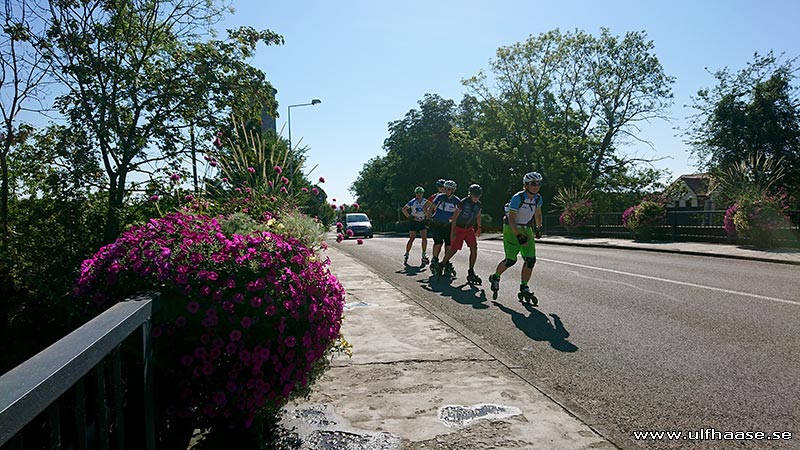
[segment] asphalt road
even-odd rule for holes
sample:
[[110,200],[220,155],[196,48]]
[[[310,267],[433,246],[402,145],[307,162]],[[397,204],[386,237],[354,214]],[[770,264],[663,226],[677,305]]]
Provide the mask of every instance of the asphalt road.
[[[459,277],[451,283],[429,279],[430,271],[416,267],[403,268],[402,257],[407,238],[377,237],[359,245],[352,239],[333,246],[360,260],[426,308],[446,318],[499,359],[508,361],[517,373],[567,407],[623,448],[800,449],[800,267],[781,264],[628,250],[537,245],[537,263],[531,284],[541,306],[527,308],[516,299],[521,261],[502,276],[500,297],[493,302],[487,279],[503,256],[501,240],[480,240],[477,271],[485,283],[481,289],[465,285],[468,249],[464,249],[453,258]],[[735,441],[690,439],[702,437],[726,437],[725,432],[792,432],[792,440],[761,440]],[[634,439],[634,431],[684,431],[680,439]],[[417,239],[409,263],[419,264],[420,248]]]

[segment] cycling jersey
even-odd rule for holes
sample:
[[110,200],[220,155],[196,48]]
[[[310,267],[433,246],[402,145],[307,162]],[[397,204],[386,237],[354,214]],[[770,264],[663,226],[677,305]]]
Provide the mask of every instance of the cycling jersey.
[[437,195],[432,202],[435,208],[435,212],[432,218],[434,222],[445,223],[449,222],[460,200],[457,196],[453,195],[449,197],[444,193]]
[[409,212],[413,219],[417,221],[423,221],[425,218],[424,208],[428,200],[424,198],[419,199],[418,201],[416,197],[410,200],[407,204],[409,208]]
[[460,207],[461,211],[456,220],[456,225],[460,227],[465,227],[477,225],[477,219],[480,214],[482,209],[481,201],[473,202],[469,196],[460,202]]
[[[533,199],[529,197],[526,191],[520,191],[511,198],[508,209],[516,213],[515,221],[518,226],[524,226],[530,224],[533,220],[536,209],[542,207],[542,196],[538,193],[533,195]],[[508,222],[508,216],[506,216],[505,221]]]

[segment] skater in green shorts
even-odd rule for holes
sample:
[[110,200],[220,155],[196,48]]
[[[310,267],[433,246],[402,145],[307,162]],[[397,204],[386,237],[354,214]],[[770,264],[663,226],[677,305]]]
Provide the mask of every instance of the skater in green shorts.
[[538,172],[531,172],[524,175],[523,180],[523,190],[513,195],[508,205],[508,211],[504,218],[503,233],[503,239],[505,259],[499,263],[494,274],[489,277],[493,298],[497,298],[499,287],[500,275],[517,262],[517,255],[521,253],[524,263],[521,270],[521,282],[518,296],[519,300],[530,302],[535,306],[539,304],[528,284],[536,261],[535,238],[541,238],[542,212],[541,214],[542,198],[539,192],[543,178]]

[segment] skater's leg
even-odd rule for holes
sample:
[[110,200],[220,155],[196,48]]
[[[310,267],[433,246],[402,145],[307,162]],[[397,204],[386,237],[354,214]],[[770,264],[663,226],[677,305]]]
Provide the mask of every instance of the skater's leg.
[[416,237],[416,231],[410,229],[409,234],[409,240],[407,241],[406,248],[406,254],[410,253],[411,248],[412,250],[413,243]]
[[477,244],[476,244],[468,246],[470,250],[469,261],[469,270],[473,271],[477,258]]
[[450,260],[458,250],[452,247],[449,247],[445,253],[445,257],[441,260],[441,264],[445,264],[450,261]]

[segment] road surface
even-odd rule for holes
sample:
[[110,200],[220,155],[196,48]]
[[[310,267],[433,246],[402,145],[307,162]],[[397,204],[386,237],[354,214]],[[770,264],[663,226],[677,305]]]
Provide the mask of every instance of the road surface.
[[[526,307],[517,300],[521,260],[503,275],[498,299],[493,302],[487,279],[503,256],[501,240],[481,240],[476,272],[485,280],[482,289],[465,285],[468,251],[466,247],[453,258],[459,277],[451,283],[430,279],[430,270],[417,267],[420,255],[419,238],[415,243],[408,268],[403,267],[402,258],[407,237],[376,237],[359,246],[353,239],[334,245],[362,262],[417,301],[509,364],[519,374],[625,448],[751,448],[755,449],[800,448],[800,267],[792,265],[617,249],[590,248],[537,244],[538,259],[531,285],[541,304],[538,308]],[[758,437],[758,431],[773,439],[773,433],[792,432],[792,440],[760,439],[725,441],[726,437]],[[633,433],[680,431],[680,436],[649,435],[638,441]]]

